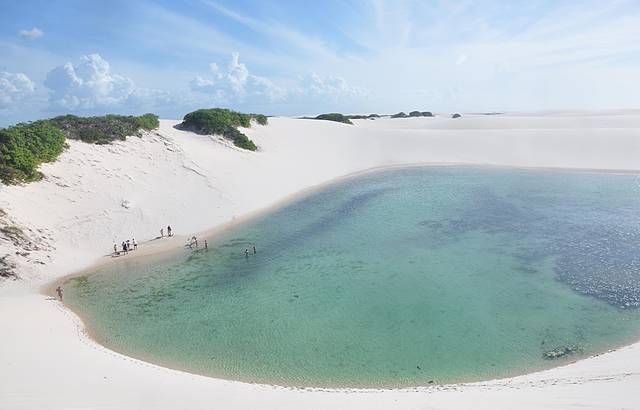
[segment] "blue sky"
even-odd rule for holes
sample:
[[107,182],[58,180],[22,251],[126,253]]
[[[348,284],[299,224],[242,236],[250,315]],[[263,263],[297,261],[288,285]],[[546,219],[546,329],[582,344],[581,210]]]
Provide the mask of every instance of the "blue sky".
[[194,108],[218,106],[268,114],[297,115],[334,111],[354,113],[423,110],[448,112],[632,108],[640,108],[640,0],[602,1],[364,1],[252,1],[193,0],[175,1],[0,1],[0,126],[64,113],[89,114],[158,112],[162,117],[179,118]]

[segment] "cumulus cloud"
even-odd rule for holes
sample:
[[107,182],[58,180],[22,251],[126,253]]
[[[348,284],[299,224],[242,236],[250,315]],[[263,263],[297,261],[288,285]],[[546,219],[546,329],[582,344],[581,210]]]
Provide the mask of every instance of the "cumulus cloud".
[[310,100],[334,100],[340,98],[360,96],[367,94],[364,90],[351,86],[344,78],[333,76],[322,76],[316,73],[312,73],[306,76],[302,76],[287,86],[277,84],[267,78],[252,74],[245,64],[241,62],[238,53],[232,53],[230,60],[222,70],[217,63],[210,63],[210,73],[206,76],[197,76],[191,80],[190,85],[191,90],[206,96],[217,103],[241,103],[249,100],[255,103],[268,103],[281,102],[285,100],[299,100],[303,98]]
[[33,40],[42,37],[45,33],[40,29],[36,27],[33,27],[33,28],[29,30],[25,30],[25,29],[19,31],[19,36],[26,39]]
[[18,73],[0,72],[0,110],[8,109],[17,103],[33,94],[35,90],[35,84],[24,73]]
[[169,102],[170,96],[167,92],[136,87],[134,81],[129,78],[113,73],[108,62],[98,54],[90,54],[82,57],[79,64],[75,65],[69,62],[53,69],[48,73],[44,84],[50,91],[50,102],[53,108],[71,110],[88,111],[104,108],[117,108],[125,106],[134,106],[138,104],[146,105],[158,103]]
[[300,79],[297,88],[298,94],[309,97],[323,99],[332,99],[361,96],[366,94],[365,90],[351,86],[344,78],[333,76],[321,76],[315,72]]
[[217,63],[210,63],[210,74],[206,76],[196,76],[190,83],[191,90],[198,93],[206,94],[217,102],[224,102],[228,103],[237,102],[242,102],[248,98],[261,100],[259,102],[273,102],[278,101],[285,97],[286,93],[284,89],[278,86],[268,79],[264,77],[258,76],[250,73],[246,65],[240,61],[239,53],[232,53],[229,61],[223,70]]
[[206,78],[200,76],[196,76],[195,78],[191,80],[190,84],[190,88],[194,91],[204,92],[207,93],[216,91],[216,81]]

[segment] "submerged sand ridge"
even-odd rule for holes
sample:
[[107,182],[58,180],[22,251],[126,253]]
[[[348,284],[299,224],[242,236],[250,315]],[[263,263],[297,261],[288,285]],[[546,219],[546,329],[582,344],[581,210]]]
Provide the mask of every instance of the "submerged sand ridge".
[[[173,128],[177,121],[162,121],[159,131],[108,146],[87,145],[73,141],[58,162],[42,167],[46,180],[21,187],[1,187],[0,205],[18,225],[28,227],[54,249],[32,251],[25,259],[14,257],[24,281],[5,283],[0,290],[0,323],[8,336],[0,341],[1,384],[0,399],[1,408],[67,408],[71,406],[112,406],[120,408],[209,408],[211,403],[201,399],[212,394],[231,403],[224,407],[245,408],[268,402],[275,407],[292,406],[333,407],[337,404],[374,408],[413,407],[426,404],[454,407],[491,400],[491,408],[514,405],[536,407],[541,403],[562,408],[569,404],[612,405],[633,407],[628,391],[638,385],[637,345],[578,364],[516,379],[470,386],[432,389],[428,393],[386,392],[379,395],[289,391],[202,378],[148,366],[114,354],[77,335],[77,323],[64,318],[70,314],[35,291],[41,284],[89,265],[109,252],[113,242],[132,237],[140,242],[159,236],[159,229],[171,223],[177,233],[185,236],[219,225],[269,205],[297,191],[349,173],[374,167],[418,163],[448,162],[518,166],[637,170],[640,151],[640,116],[636,113],[608,113],[593,115],[462,116],[458,119],[434,118],[357,121],[355,126],[320,121],[271,118],[270,125],[245,131],[261,148],[257,153],[244,152],[215,137],[199,136]],[[14,246],[2,242],[2,253],[15,254]]]

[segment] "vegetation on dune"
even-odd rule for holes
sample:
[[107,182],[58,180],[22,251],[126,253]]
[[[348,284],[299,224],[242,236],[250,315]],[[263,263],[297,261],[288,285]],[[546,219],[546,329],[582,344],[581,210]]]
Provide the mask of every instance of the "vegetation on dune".
[[325,120],[343,123],[353,125],[353,124],[349,118],[349,117],[344,115],[340,113],[328,113],[326,114],[322,114],[315,117],[312,119],[321,120]]
[[66,115],[44,120],[40,120],[29,123],[22,123],[0,130],[0,181],[5,184],[12,184],[35,181],[41,179],[42,175],[38,170],[39,164],[54,161],[65,148],[65,138],[75,139],[90,143],[106,144],[116,140],[125,140],[127,136],[139,135],[141,130],[149,130],[157,128],[159,124],[158,117],[153,114],[145,114],[141,116],[132,116],[110,115],[95,117],[80,117],[73,115]]
[[0,258],[0,277],[4,278],[8,278],[17,279],[18,277],[16,271],[16,264],[9,260],[10,255],[6,254]]
[[368,115],[350,115],[346,116],[347,118],[352,119],[372,119],[380,118],[380,115],[378,114],[370,114]]
[[329,113],[325,114],[322,114],[315,117],[301,117],[304,119],[310,119],[325,120],[344,123],[352,125],[354,124],[349,120],[358,119],[356,120],[365,119],[371,119],[371,120],[382,117],[378,114],[373,113],[368,115],[362,114],[346,115],[339,113]]
[[247,150],[255,151],[257,147],[253,141],[237,129],[239,127],[250,128],[252,120],[261,125],[267,125],[268,121],[267,116],[260,114],[246,114],[226,109],[216,108],[211,109],[200,109],[187,114],[184,117],[181,127],[201,134],[217,134],[233,141],[234,145]]
[[65,147],[65,135],[49,120],[40,120],[29,123],[22,123],[0,130],[0,179],[4,184],[9,184],[34,181],[42,178],[42,174],[38,170],[38,166],[42,163],[55,161]]
[[135,117],[139,127],[143,129],[148,131],[159,128],[159,117],[152,113],[147,113],[140,116]]
[[418,117],[432,117],[434,116],[431,112],[427,111],[419,112],[421,111],[412,111],[407,115],[406,113],[402,112],[396,113],[398,114],[391,115],[391,118],[399,118]]
[[409,113],[410,118],[411,117],[433,117],[433,115],[431,112],[427,111],[422,112],[418,111],[413,111]]
[[64,133],[67,138],[72,139],[78,139],[88,143],[107,144],[115,140],[125,140],[127,136],[139,135],[140,130],[151,130],[159,127],[159,121],[157,115],[148,113],[141,116],[133,116],[111,115],[91,117],[80,117],[73,115],[66,115],[53,118],[50,121]]
[[458,113],[454,113],[456,114],[453,114],[451,118],[460,118],[461,116],[462,115]]

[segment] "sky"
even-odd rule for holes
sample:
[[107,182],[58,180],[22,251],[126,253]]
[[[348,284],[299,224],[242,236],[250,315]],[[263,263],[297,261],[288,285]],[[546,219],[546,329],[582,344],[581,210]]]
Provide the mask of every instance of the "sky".
[[0,0],[0,126],[67,113],[82,115],[158,113],[162,118],[179,118],[196,108],[221,107],[273,115],[307,115],[328,112],[363,113],[393,113],[401,111],[474,112],[640,108],[640,0],[565,1],[561,0],[483,1],[324,0],[320,1],[215,0],[149,1]]

